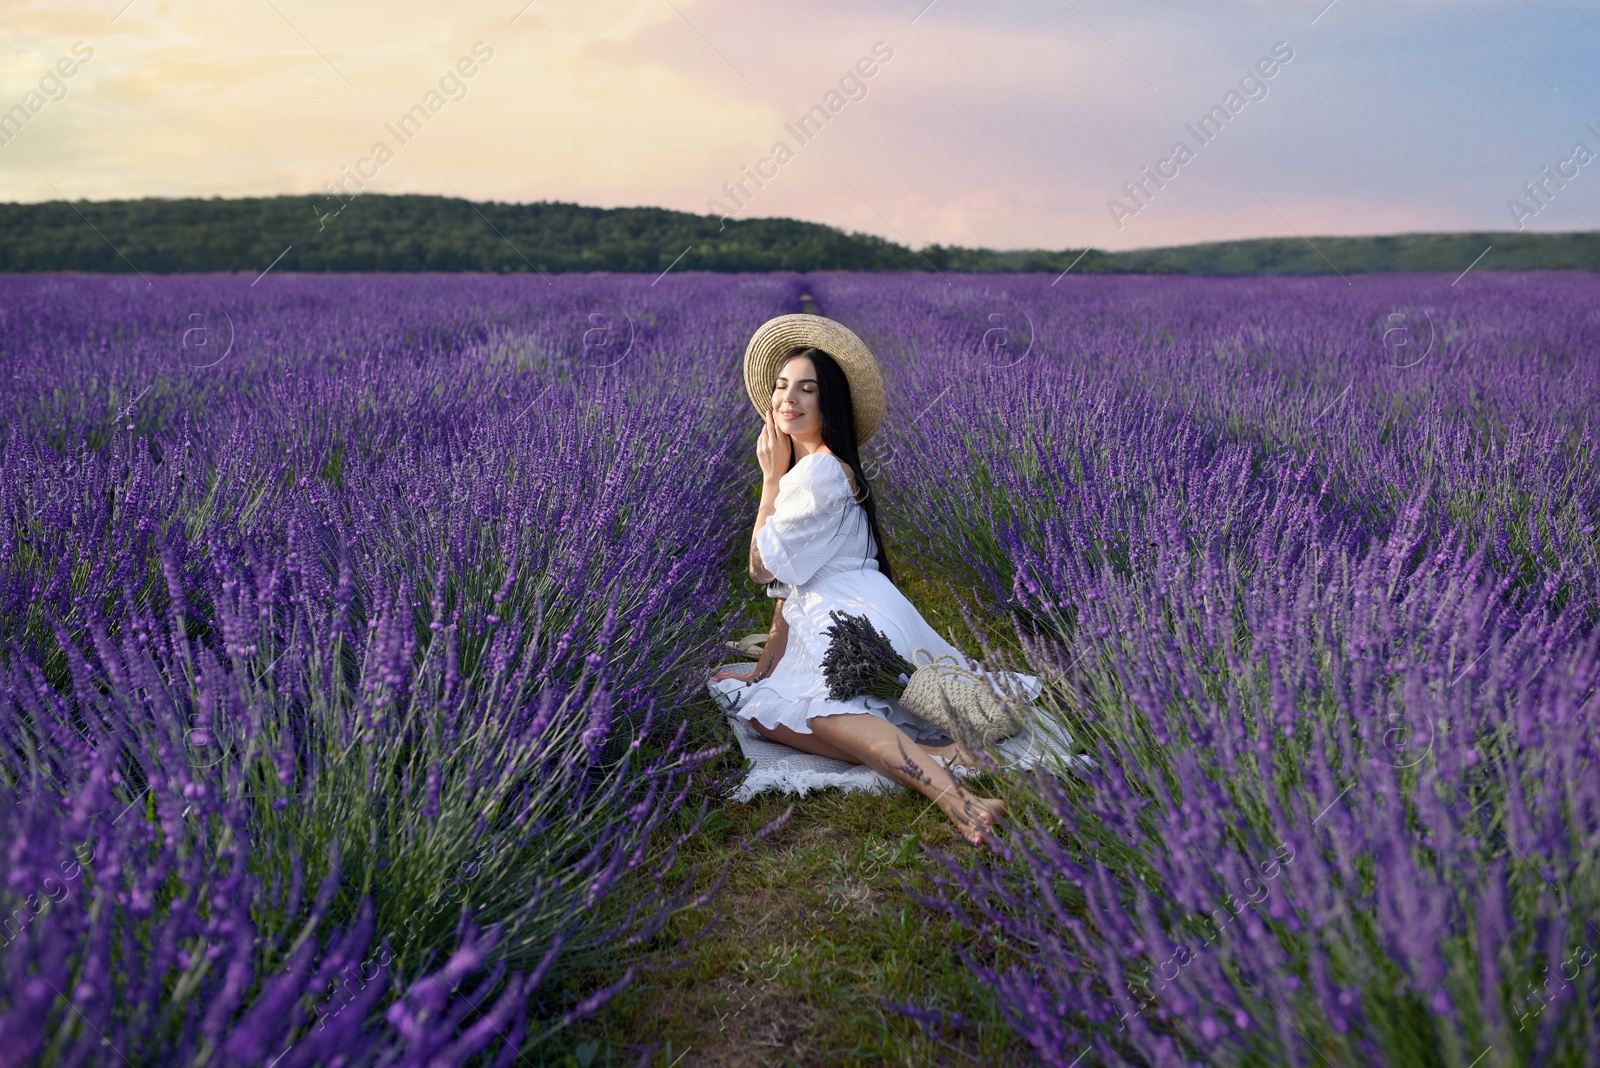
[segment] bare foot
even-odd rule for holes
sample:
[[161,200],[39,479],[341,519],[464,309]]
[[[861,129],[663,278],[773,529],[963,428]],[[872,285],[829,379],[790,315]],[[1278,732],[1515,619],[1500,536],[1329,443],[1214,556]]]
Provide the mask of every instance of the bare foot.
[[939,806],[952,821],[965,839],[976,846],[982,847],[986,845],[986,839],[994,834],[997,820],[1005,814],[1006,804],[999,799],[980,797],[963,791],[960,796],[947,794],[938,801]]

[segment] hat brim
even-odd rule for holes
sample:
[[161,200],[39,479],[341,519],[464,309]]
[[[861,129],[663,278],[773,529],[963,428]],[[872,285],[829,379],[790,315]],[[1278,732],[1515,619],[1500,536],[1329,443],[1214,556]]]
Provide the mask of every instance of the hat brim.
[[844,371],[850,387],[857,446],[863,444],[877,432],[883,420],[885,401],[885,388],[880,366],[869,348],[857,335],[842,324],[822,316],[804,313],[791,313],[767,320],[752,336],[745,353],[743,373],[747,392],[758,413],[765,418],[770,408],[772,383],[784,358],[795,349],[813,347],[828,353]]

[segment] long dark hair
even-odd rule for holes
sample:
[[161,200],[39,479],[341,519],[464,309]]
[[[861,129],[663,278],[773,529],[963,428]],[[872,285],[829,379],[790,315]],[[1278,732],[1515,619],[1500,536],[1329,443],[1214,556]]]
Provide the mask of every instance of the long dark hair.
[[[808,357],[815,367],[823,442],[834,455],[852,470],[858,487],[857,499],[866,514],[869,528],[877,548],[877,569],[893,583],[893,577],[876,513],[876,497],[860,463],[852,401],[848,377],[831,355],[813,346],[790,351],[778,366],[778,373],[790,360],[800,356]],[[791,467],[796,459],[791,449]]]

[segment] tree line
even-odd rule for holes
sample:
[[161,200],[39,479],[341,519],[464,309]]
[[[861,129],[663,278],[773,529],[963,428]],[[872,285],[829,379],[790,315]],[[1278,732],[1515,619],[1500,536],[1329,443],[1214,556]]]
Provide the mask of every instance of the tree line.
[[341,199],[329,196],[147,199],[0,204],[0,272],[78,271],[132,273],[297,271],[659,272],[667,269],[725,271],[814,270],[1217,274],[1302,274],[1464,270],[1489,247],[1476,269],[1600,269],[1600,233],[1448,233],[1362,237],[1272,238],[1116,252],[1078,248],[1004,251],[934,245],[915,250],[875,236],[781,217],[734,220],[649,207],[604,209],[560,202],[498,203],[437,196],[365,194]]

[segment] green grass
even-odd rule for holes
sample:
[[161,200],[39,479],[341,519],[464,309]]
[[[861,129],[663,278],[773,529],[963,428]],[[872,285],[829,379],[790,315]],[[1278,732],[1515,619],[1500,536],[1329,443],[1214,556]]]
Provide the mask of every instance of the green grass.
[[[703,861],[705,882],[731,853],[735,862],[708,910],[677,916],[647,960],[648,971],[582,1031],[602,1044],[596,1063],[633,1063],[649,1046],[657,1049],[649,1064],[667,1064],[688,1049],[687,1064],[1028,1064],[1027,1048],[1003,1026],[994,996],[975,982],[955,951],[956,943],[992,965],[994,951],[944,918],[908,899],[904,887],[930,894],[937,863],[923,854],[926,845],[959,855],[965,845],[931,802],[906,790],[888,795],[846,794],[831,789],[800,798],[764,794],[749,804],[722,802],[724,818],[686,845],[685,862]],[[924,1036],[915,1023],[879,1006],[876,996],[960,1012],[964,1027]],[[792,815],[775,832],[740,847],[792,805]]]

